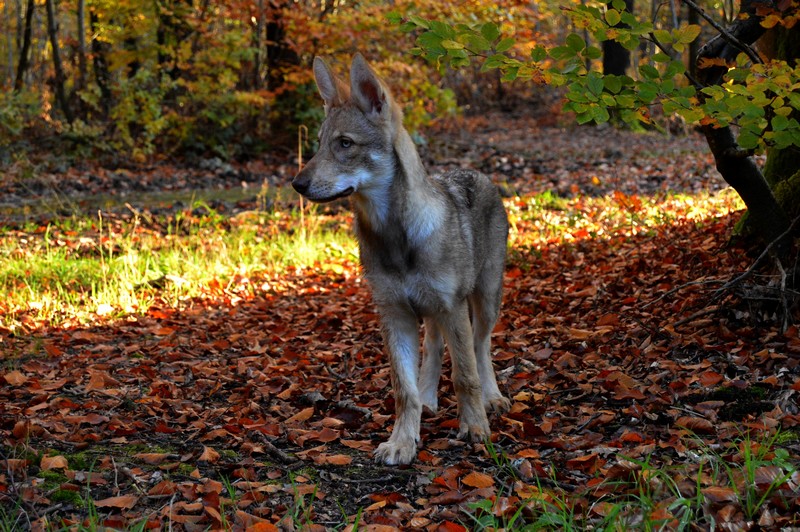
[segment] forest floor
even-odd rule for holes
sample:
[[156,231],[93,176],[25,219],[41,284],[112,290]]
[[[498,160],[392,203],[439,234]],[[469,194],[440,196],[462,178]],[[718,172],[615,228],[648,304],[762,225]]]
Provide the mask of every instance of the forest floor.
[[[422,153],[438,170],[467,165],[483,170],[502,186],[513,227],[502,314],[492,339],[499,385],[512,401],[511,412],[492,419],[493,441],[473,445],[457,440],[456,407],[447,368],[440,384],[440,411],[423,417],[421,449],[411,466],[389,467],[374,463],[371,452],[389,436],[394,411],[388,367],[368,289],[350,253],[330,263],[257,271],[207,284],[201,294],[175,302],[157,297],[138,311],[48,321],[33,309],[0,304],[5,320],[0,335],[0,526],[38,529],[103,526],[119,529],[333,529],[369,525],[372,530],[460,530],[493,527],[668,529],[683,527],[766,530],[800,526],[800,406],[800,334],[782,321],[783,306],[744,296],[774,289],[772,278],[752,274],[733,283],[758,257],[730,241],[742,205],[720,179],[701,137],[668,137],[591,127],[564,130],[539,127],[531,120],[496,115],[447,124],[429,133]],[[20,242],[48,237],[79,254],[90,252],[83,242],[104,237],[52,225],[82,209],[121,226],[175,238],[165,220],[179,216],[229,230],[257,209],[273,209],[262,235],[291,234],[301,239],[296,197],[284,192],[296,168],[289,155],[281,162],[232,165],[211,159],[190,167],[159,165],[147,168],[47,167],[18,163],[0,178],[5,237]],[[339,231],[351,218],[339,204],[314,211],[320,226]],[[242,192],[210,194],[198,208],[197,197],[235,187]]]

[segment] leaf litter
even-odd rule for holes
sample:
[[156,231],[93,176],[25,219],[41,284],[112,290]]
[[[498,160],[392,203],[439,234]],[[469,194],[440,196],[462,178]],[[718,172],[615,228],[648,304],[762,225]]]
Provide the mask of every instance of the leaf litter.
[[[65,491],[88,493],[107,527],[125,527],[144,520],[146,528],[264,530],[337,527],[349,522],[404,529],[461,530],[471,527],[473,508],[501,520],[557,493],[573,495],[573,509],[600,519],[611,507],[587,504],[586,496],[637,489],[643,460],[669,471],[675,484],[706,499],[705,511],[717,521],[744,527],[742,492],[701,471],[704,448],[727,449],[742,438],[782,430],[795,435],[799,421],[800,339],[796,326],[783,332],[771,322],[747,319],[734,297],[722,301],[708,314],[709,292],[698,280],[725,279],[747,268],[752,259],[729,241],[739,211],[706,217],[689,203],[670,203],[667,191],[715,191],[724,188],[699,140],[693,136],[672,139],[590,128],[561,131],[519,119],[512,128],[474,119],[439,131],[427,149],[447,166],[477,165],[521,199],[508,199],[515,234],[507,271],[503,310],[493,340],[499,384],[514,403],[508,414],[492,420],[493,440],[479,445],[457,441],[456,406],[447,370],[441,379],[439,411],[423,416],[420,454],[410,467],[376,465],[369,454],[389,435],[394,407],[376,314],[355,263],[343,259],[335,268],[295,268],[249,277],[247,291],[219,282],[180,306],[156,302],[146,312],[82,325],[31,324],[29,331],[2,331],[3,365],[0,375],[0,435],[3,439],[0,497],[19,499],[32,527],[79,524],[87,518],[86,507],[62,496]],[[765,527],[796,526],[800,491],[796,474],[778,483],[778,495],[754,518]],[[644,195],[663,194],[668,224],[636,226]],[[528,195],[548,191],[562,200],[542,215],[572,216],[571,221],[531,220],[523,212],[536,207]],[[586,198],[607,195],[628,223],[621,224]],[[753,483],[762,491],[784,472],[760,468]],[[678,517],[666,506],[656,512],[667,524]],[[741,451],[726,457],[733,464],[744,462]],[[784,445],[797,457],[797,438]],[[292,172],[283,168],[284,184]]]

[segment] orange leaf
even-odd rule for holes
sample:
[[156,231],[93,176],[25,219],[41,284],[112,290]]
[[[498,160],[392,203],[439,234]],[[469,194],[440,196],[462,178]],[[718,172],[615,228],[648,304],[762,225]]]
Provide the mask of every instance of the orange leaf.
[[344,440],[344,439],[339,442],[348,447],[367,452],[371,452],[375,447],[371,441],[367,440]]
[[105,383],[105,379],[102,372],[91,372],[89,381],[86,386],[86,391],[98,390],[102,390],[106,387]]
[[715,486],[711,486],[701,490],[704,496],[711,502],[716,503],[735,502],[738,498],[735,490],[729,487]]
[[713,424],[708,420],[703,418],[687,416],[682,416],[675,421],[676,426],[682,427],[698,433],[704,433],[711,434],[715,432]]
[[275,525],[269,522],[259,522],[254,524],[247,527],[247,532],[278,532],[279,530]]
[[349,465],[352,461],[352,457],[345,455],[340,454],[338,455],[329,455],[321,454],[313,457],[314,462],[321,465],[339,465],[337,466]]
[[103,508],[109,508],[131,509],[138,501],[138,497],[131,495],[125,495],[121,496],[111,497],[94,502],[95,506]]
[[220,454],[212,448],[207,446],[203,446],[203,451],[201,455],[197,460],[204,461],[210,463],[214,463],[219,460]]
[[438,531],[451,532],[467,532],[467,529],[462,525],[449,521],[443,521],[439,526]]
[[711,387],[716,385],[720,383],[724,378],[721,374],[710,370],[701,374],[699,380],[700,384],[707,387]]
[[302,422],[306,421],[312,417],[314,413],[314,407],[307,407],[296,414],[287,419],[285,423]]
[[461,482],[466,485],[471,487],[478,488],[485,488],[494,485],[494,479],[490,476],[484,473],[474,471],[462,478]]
[[152,465],[158,465],[162,463],[170,456],[166,453],[138,453],[133,456],[137,459],[141,460],[147,464]]
[[169,495],[174,494],[177,490],[177,485],[173,482],[169,480],[163,480],[148,490],[148,495]]
[[23,374],[19,370],[14,370],[5,374],[3,377],[7,383],[13,386],[18,386],[23,384],[29,379]]
[[42,470],[63,469],[68,469],[68,464],[67,459],[63,456],[59,455],[59,456],[50,457],[46,456],[42,457],[40,466]]

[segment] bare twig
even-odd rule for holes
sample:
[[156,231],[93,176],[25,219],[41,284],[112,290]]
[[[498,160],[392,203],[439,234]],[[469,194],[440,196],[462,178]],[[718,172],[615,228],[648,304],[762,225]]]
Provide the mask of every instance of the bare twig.
[[712,305],[714,306],[706,307],[674,323],[673,326],[675,328],[679,327],[696,319],[716,312],[721,308],[717,305]]
[[683,0],[686,5],[700,15],[704,19],[715,29],[719,32],[723,39],[746,54],[754,64],[764,63],[752,47],[739,39],[705,13],[705,11],[692,0]]
[[709,279],[705,280],[697,280],[688,282],[675,287],[669,290],[654,300],[649,302],[642,306],[642,309],[645,309],[654,304],[673,294],[691,286],[703,285],[710,284],[721,284],[725,281],[718,279]]
[[747,270],[732,280],[727,282],[714,293],[711,300],[716,300],[729,290],[751,276],[764,258],[790,234],[792,233],[796,225],[800,219],[800,215],[794,219],[786,230],[767,245],[759,256]]

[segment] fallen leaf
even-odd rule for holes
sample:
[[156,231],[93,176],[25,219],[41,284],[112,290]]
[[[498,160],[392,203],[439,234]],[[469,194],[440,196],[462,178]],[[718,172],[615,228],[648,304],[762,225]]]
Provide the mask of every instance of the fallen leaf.
[[138,501],[139,497],[132,495],[123,495],[121,496],[117,496],[95,501],[94,506],[101,508],[107,508],[130,509],[134,507]]
[[720,486],[711,486],[700,490],[703,494],[710,502],[715,503],[734,502],[738,500],[738,496],[736,492],[733,488]]
[[465,485],[476,488],[483,488],[488,487],[494,485],[494,479],[490,476],[481,472],[473,471],[462,478],[461,481]]
[[28,378],[18,370],[13,370],[8,372],[3,375],[4,380],[9,384],[13,386],[19,386],[27,382]]
[[214,463],[218,461],[220,457],[220,454],[212,448],[204,445],[203,447],[203,451],[197,460],[204,461],[210,463]]
[[67,459],[63,456],[60,455],[51,457],[47,456],[42,457],[40,466],[42,470],[64,469],[68,469],[68,464]]

